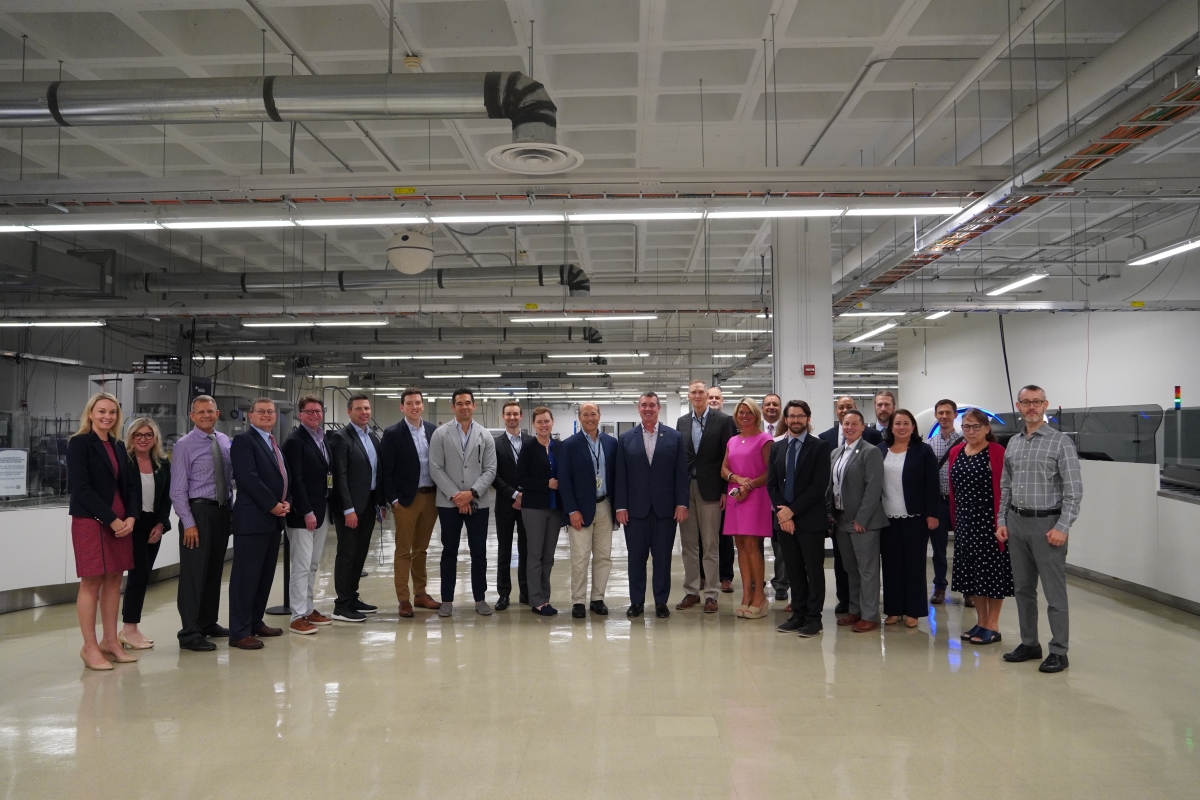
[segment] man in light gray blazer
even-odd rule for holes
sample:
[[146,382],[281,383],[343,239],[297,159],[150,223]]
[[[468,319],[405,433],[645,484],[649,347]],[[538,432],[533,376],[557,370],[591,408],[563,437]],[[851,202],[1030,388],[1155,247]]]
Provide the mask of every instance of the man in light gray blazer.
[[486,583],[486,540],[489,512],[493,502],[491,487],[497,473],[497,459],[494,439],[483,426],[472,421],[476,406],[471,389],[459,388],[453,393],[451,401],[456,420],[441,426],[433,433],[429,443],[429,472],[437,490],[436,496],[443,548],[440,564],[442,601],[438,616],[450,618],[456,583],[457,559],[462,529],[465,524],[471,560],[471,583],[477,614],[492,615],[492,610],[485,601]]
[[837,621],[838,626],[851,626],[853,632],[867,632],[879,629],[880,566],[880,531],[888,522],[882,505],[883,459],[880,449],[862,438],[865,427],[864,418],[858,410],[846,411],[841,422],[844,444],[832,453],[831,488],[837,544],[849,578],[849,613]]

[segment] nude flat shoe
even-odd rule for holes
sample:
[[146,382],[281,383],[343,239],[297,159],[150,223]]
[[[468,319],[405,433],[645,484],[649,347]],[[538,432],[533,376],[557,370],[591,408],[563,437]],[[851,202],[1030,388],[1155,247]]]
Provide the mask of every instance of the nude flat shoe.
[[894,625],[898,623],[900,619],[900,616],[896,615],[887,616],[884,621],[884,625]]
[[910,628],[916,628],[918,625],[918,618],[905,617],[905,627]]
[[87,660],[82,649],[80,652],[80,657],[87,669],[98,671],[109,671],[114,669],[113,665],[106,660],[102,665],[93,664]]
[[117,663],[134,663],[139,660],[137,656],[125,652],[123,648],[119,648],[118,652],[114,653],[102,647],[99,649],[106,657]]
[[153,640],[146,639],[147,644],[141,645],[137,645],[127,640],[123,633],[118,632],[117,637],[120,644],[134,650],[145,650],[153,648],[154,643]]

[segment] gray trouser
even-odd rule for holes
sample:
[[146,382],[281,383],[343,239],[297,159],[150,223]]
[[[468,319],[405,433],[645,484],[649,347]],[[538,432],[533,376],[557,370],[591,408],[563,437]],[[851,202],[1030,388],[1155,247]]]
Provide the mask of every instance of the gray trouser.
[[1069,633],[1068,602],[1065,569],[1068,544],[1056,547],[1049,544],[1045,535],[1059,521],[1059,516],[1043,517],[1021,517],[1010,509],[1007,515],[1009,537],[1008,541],[1022,643],[1028,646],[1038,646],[1038,612],[1037,589],[1039,577],[1048,607],[1048,617],[1052,635],[1048,652],[1062,655],[1067,653]]
[[777,592],[783,591],[786,595],[790,587],[789,580],[786,573],[785,563],[781,548],[778,543],[778,532],[776,529],[771,536],[771,540],[773,559],[773,577],[770,582],[772,586]]
[[[684,595],[701,595],[700,583],[702,574],[704,579],[704,596],[716,599],[720,588],[719,567],[719,549],[722,515],[720,501],[706,502],[701,496],[697,480],[692,478],[689,485],[689,515],[680,525],[681,551],[684,568]],[[701,546],[704,552],[701,558]]]
[[549,602],[551,589],[550,578],[556,549],[562,524],[562,509],[536,509],[522,508],[521,513],[526,530],[527,545],[526,570],[531,606],[537,607]]
[[288,595],[291,608],[292,621],[310,614],[314,611],[314,586],[324,548],[328,527],[328,512],[319,522],[315,529],[310,531],[305,528],[294,528],[290,527],[286,529],[291,554],[289,591]]
[[846,531],[839,525],[837,532],[837,542],[848,577],[849,585],[849,613],[860,616],[864,621],[879,622],[880,578],[880,529],[870,529],[862,533]]

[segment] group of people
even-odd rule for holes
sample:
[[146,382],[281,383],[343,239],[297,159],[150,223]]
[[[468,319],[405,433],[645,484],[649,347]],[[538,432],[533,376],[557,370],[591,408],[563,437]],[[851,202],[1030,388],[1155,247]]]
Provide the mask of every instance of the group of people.
[[[1000,641],[998,621],[1003,598],[1017,596],[1022,643],[1004,659],[1019,662],[1043,657],[1037,631],[1037,582],[1041,580],[1053,636],[1042,672],[1067,668],[1066,539],[1083,494],[1077,455],[1069,438],[1044,424],[1045,391],[1024,386],[1016,402],[1025,425],[1005,450],[993,437],[988,413],[968,408],[957,433],[958,405],[939,400],[936,433],[923,440],[913,413],[897,407],[890,390],[875,395],[875,423],[869,427],[850,396],[837,399],[835,426],[815,435],[807,401],[742,398],[727,416],[720,389],[694,380],[688,390],[689,410],[671,427],[660,421],[660,397],[648,390],[636,401],[640,424],[615,437],[601,431],[599,404],[578,406],[578,433],[555,440],[553,410],[542,405],[532,410],[532,434],[522,431],[523,407],[515,399],[502,405],[503,432],[494,435],[474,420],[476,405],[471,389],[457,389],[450,400],[455,419],[438,427],[424,420],[423,392],[412,387],[401,394],[402,420],[376,435],[368,395],[349,396],[346,426],[327,432],[322,398],[305,394],[297,403],[300,424],[278,446],[274,401],[261,397],[251,405],[248,428],[231,439],[216,429],[217,405],[208,395],[194,398],[189,415],[195,428],[179,440],[169,461],[153,419],[135,419],[121,443],[121,409],[114,396],[99,392],[89,400],[67,453],[84,663],[105,670],[154,645],[138,628],[146,586],[173,507],[180,523],[179,644],[183,650],[213,651],[212,638],[227,638],[232,648],[257,649],[284,631],[263,621],[283,534],[290,541],[290,632],[309,636],[335,621],[359,624],[379,609],[362,598],[358,587],[375,528],[390,511],[395,518],[395,590],[400,618],[425,608],[452,617],[461,537],[466,532],[475,613],[486,616],[510,608],[513,535],[518,549],[518,602],[541,616],[554,616],[550,577],[560,533],[565,526],[570,544],[571,617],[604,616],[615,529],[622,527],[628,552],[629,618],[644,614],[648,584],[657,618],[670,617],[671,562],[677,529],[684,563],[683,597],[675,609],[717,613],[719,593],[731,593],[735,549],[743,592],[734,616],[750,620],[767,617],[771,599],[792,599],[779,631],[810,639],[823,631],[825,538],[833,536],[837,624],[863,634],[893,623],[915,628],[931,604],[945,603],[948,532],[956,535],[952,588],[975,607],[977,624],[962,637],[982,646]],[[314,585],[331,521],[337,538],[332,616],[314,608]],[[496,604],[486,602],[488,517],[494,508],[497,534]],[[435,520],[441,529],[440,601],[431,597],[426,562]],[[235,545],[228,593],[229,627],[218,624],[221,576],[230,535]],[[115,629],[122,575],[128,569],[123,629]],[[934,592],[927,600],[926,553],[933,542]],[[776,558],[768,592],[764,545],[769,538]],[[103,637],[94,631],[99,606]]]

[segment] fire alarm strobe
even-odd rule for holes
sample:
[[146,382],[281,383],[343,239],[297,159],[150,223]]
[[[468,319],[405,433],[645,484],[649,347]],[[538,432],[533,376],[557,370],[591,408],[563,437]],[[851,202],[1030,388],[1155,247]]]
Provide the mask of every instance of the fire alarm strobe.
[[814,364],[804,364],[803,367],[803,375],[807,377],[812,377],[816,375],[816,368]]

